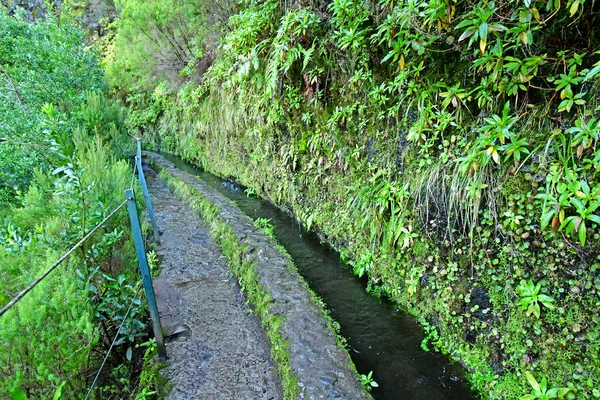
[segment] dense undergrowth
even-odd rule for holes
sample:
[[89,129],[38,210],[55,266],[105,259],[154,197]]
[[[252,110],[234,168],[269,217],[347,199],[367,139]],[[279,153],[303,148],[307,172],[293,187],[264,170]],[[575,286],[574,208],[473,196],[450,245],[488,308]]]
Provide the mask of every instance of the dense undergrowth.
[[[124,190],[132,185],[132,170],[123,158],[132,154],[133,146],[127,138],[122,110],[104,93],[103,74],[94,50],[83,47],[84,33],[65,10],[58,18],[47,12],[44,19],[35,22],[24,20],[18,7],[12,17],[0,6],[0,303],[2,307],[57,260],[124,200]],[[129,219],[123,208],[81,248],[0,318],[0,397],[19,399],[83,399],[137,290],[139,279],[133,244],[128,234]],[[147,334],[147,315],[143,300],[137,299],[123,328],[122,333],[91,398],[148,398],[157,388],[151,364],[154,347]],[[145,358],[148,370],[140,373]]]
[[[178,154],[221,176],[233,177],[291,212],[344,253],[358,275],[369,275],[369,292],[388,297],[413,314],[423,325],[431,346],[464,363],[473,387],[484,398],[500,399],[565,397],[583,399],[600,397],[599,321],[600,289],[600,148],[600,11],[598,2],[577,0],[467,1],[281,1],[199,2],[194,6],[173,0],[124,0],[117,3],[121,16],[105,49],[105,65],[114,93],[130,105],[129,127],[144,132],[146,145]],[[135,72],[157,72],[152,82]],[[194,44],[193,49],[178,48],[180,41]],[[175,67],[179,74],[160,74]]]

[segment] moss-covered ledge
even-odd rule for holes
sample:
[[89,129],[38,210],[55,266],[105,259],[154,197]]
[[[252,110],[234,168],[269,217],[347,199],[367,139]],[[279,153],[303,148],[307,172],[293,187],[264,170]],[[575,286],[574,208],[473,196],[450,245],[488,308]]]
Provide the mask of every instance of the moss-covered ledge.
[[231,269],[238,279],[243,291],[259,316],[271,345],[271,355],[276,364],[282,380],[285,399],[315,399],[324,398],[369,399],[369,395],[362,386],[354,366],[348,354],[338,341],[335,331],[335,324],[326,314],[321,303],[307,287],[306,283],[296,270],[290,257],[279,249],[274,244],[252,221],[228,199],[200,180],[175,168],[172,164],[159,155],[152,153],[144,153],[151,165],[167,183],[170,190],[185,202],[209,224],[211,234],[227,258]]

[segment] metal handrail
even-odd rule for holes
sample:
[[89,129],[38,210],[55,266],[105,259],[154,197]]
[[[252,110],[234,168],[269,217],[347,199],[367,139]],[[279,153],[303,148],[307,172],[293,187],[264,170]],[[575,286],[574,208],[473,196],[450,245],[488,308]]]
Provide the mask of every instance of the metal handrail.
[[[133,188],[136,170],[144,195],[149,218],[152,224],[154,236],[157,243],[159,242],[159,234],[142,166],[140,138],[138,138],[134,169],[133,170],[131,187],[125,191],[126,199],[58,260],[41,275],[24,289],[0,310],[0,318],[71,255],[75,250],[79,248],[123,207],[127,205],[137,256],[152,323],[153,331],[156,340],[159,359],[167,359],[166,349],[155,295],[145,250],[144,243]],[[88,398],[91,393],[95,383],[119,335],[123,325],[139,292],[139,287],[124,317],[113,341],[88,392]]]
[[82,245],[99,229],[113,216],[123,207],[126,205],[128,200],[127,199],[122,203],[84,237],[48,269],[16,296],[5,306],[0,311],[0,317],[11,308],[30,291],[44,279],[65,260],[78,248]]

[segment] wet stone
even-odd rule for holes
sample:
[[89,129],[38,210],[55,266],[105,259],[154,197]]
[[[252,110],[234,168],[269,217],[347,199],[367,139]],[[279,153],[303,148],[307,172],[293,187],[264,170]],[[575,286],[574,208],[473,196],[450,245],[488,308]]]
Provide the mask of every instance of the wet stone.
[[337,382],[337,378],[334,374],[330,373],[328,373],[321,375],[319,378],[321,383],[325,385],[329,385],[332,386]]

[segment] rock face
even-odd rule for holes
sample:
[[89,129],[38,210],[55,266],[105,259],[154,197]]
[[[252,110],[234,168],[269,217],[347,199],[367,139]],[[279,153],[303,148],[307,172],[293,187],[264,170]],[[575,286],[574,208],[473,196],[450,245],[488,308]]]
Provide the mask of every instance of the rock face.
[[271,241],[264,233],[254,226],[250,218],[229,200],[206,183],[191,175],[177,169],[168,161],[159,155],[152,153],[145,154],[172,175],[182,180],[202,193],[207,199],[221,210],[221,215],[232,227],[240,243],[248,245],[248,252],[253,257],[255,270],[259,276],[260,284],[271,293],[271,303],[270,312],[284,318],[279,330],[289,345],[289,356],[292,373],[297,379],[300,399],[370,399],[358,380],[348,353],[337,345],[336,336],[331,327],[320,306],[315,303],[302,278],[294,268],[290,268],[290,259],[274,247]]
[[[13,15],[22,12],[27,21],[32,22],[40,19],[44,19],[47,9],[44,0],[1,0],[3,6],[7,8],[9,15]],[[63,1],[58,0],[51,3],[59,10]]]
[[85,12],[82,17],[82,22],[88,29],[88,40],[94,41],[96,37],[104,37],[108,32],[107,25],[114,21],[117,15],[117,12],[114,3],[115,2],[103,0],[87,0]]

